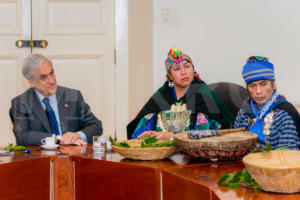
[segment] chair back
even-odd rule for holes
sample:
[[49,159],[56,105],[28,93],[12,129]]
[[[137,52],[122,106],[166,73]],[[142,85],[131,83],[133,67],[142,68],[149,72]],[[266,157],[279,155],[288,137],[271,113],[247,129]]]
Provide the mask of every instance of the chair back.
[[13,116],[13,112],[11,108],[10,107],[9,114],[12,124],[14,124],[14,120],[15,121]]
[[218,82],[216,83],[208,84],[209,88],[214,92],[219,99],[223,101],[223,102],[231,112],[235,117],[242,106],[245,101],[249,99],[249,95],[247,90],[243,87],[237,84],[226,82]]

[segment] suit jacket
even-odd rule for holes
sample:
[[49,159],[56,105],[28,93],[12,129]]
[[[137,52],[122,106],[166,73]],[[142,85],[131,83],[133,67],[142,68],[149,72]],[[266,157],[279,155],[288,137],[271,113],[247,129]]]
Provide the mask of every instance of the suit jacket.
[[[34,89],[30,88],[22,94],[12,100],[12,106],[10,110],[10,115],[13,125],[13,130],[18,145],[40,145],[43,138],[51,136],[50,127],[46,113],[42,106]],[[81,131],[85,133],[89,143],[91,144],[93,135],[101,135],[103,131],[101,121],[96,118],[90,110],[89,106],[85,103],[82,95],[80,91],[64,87],[58,86],[56,94],[57,101],[62,133],[69,132],[69,131],[74,132]]]

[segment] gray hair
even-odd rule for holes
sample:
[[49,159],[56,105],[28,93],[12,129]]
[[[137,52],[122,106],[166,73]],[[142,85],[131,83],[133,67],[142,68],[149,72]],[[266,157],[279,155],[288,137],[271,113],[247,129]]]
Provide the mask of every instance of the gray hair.
[[32,54],[25,58],[25,59],[22,66],[22,71],[23,75],[26,79],[33,80],[34,76],[34,70],[37,68],[41,67],[42,64],[45,60],[52,64],[52,62],[46,57],[40,54]]

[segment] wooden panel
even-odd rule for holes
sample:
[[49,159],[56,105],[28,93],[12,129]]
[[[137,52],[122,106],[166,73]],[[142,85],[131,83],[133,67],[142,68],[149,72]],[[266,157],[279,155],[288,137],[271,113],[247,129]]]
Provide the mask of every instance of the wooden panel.
[[46,28],[45,32],[53,34],[70,34],[103,33],[103,22],[105,15],[103,5],[103,1],[101,0],[49,0],[47,5],[45,7],[45,16]]
[[160,199],[160,180],[159,173],[155,169],[123,163],[119,163],[76,157],[75,159],[75,182],[76,200],[97,199],[108,199],[113,200],[117,199],[144,200],[151,200]]
[[104,134],[114,135],[116,126],[115,111],[115,86],[114,43],[115,39],[114,28],[114,0],[33,0],[32,10],[32,37],[44,39],[48,41],[48,47],[44,49],[33,48],[33,53],[41,53],[53,60],[54,66],[58,80],[58,84],[72,88],[81,90],[86,101],[91,107],[92,112],[103,122],[103,127],[111,132],[104,132]]
[[210,199],[210,192],[211,192],[209,188],[203,185],[198,184],[187,179],[182,178],[175,175],[174,174],[163,171],[162,174],[163,195],[163,200],[169,200],[180,199],[189,200]]
[[11,0],[9,1],[0,1],[0,34],[21,34],[21,23],[22,25],[21,16],[21,11],[20,13],[21,7],[21,0]]
[[73,166],[73,162],[70,158],[69,156],[58,156],[54,158],[53,157],[54,169],[54,199],[57,200],[74,200],[74,184],[73,180],[74,180]]
[[[211,200],[222,200],[214,193],[216,192],[211,192]],[[232,200],[234,199],[229,199]]]
[[[107,135],[114,135],[115,126],[114,121],[114,114],[113,110],[114,106],[114,101],[112,101],[114,94],[113,90],[111,83],[113,84],[113,80],[108,78],[114,76],[110,73],[110,77],[105,66],[104,61],[106,57],[100,55],[98,56],[87,55],[83,56],[63,56],[49,56],[53,62],[54,68],[57,78],[58,84],[66,87],[75,88],[81,91],[84,98],[97,118],[101,119],[103,126],[107,130],[111,130],[104,133]],[[77,72],[75,73],[69,73],[71,72]]]
[[38,159],[27,160],[20,162],[15,162],[0,164],[0,199],[6,200],[15,199],[29,199],[42,200],[49,199],[50,195],[50,158],[40,158]]

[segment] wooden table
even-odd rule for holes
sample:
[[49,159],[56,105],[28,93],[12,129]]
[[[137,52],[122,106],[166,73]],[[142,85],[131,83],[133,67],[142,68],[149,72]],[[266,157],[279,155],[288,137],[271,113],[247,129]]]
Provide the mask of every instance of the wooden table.
[[222,174],[227,173],[231,173],[237,171],[242,170],[244,167],[241,161],[234,161],[230,162],[226,162],[210,163],[204,164],[197,166],[187,166],[180,168],[171,168],[163,170],[162,174],[163,194],[163,199],[166,200],[177,199],[194,200],[198,199],[219,200],[280,200],[284,199],[285,200],[300,199],[300,194],[281,194],[259,191],[251,189],[240,188],[236,189],[230,189],[225,186],[219,186],[217,183]]
[[[282,195],[273,193],[269,193],[240,188],[238,189],[229,189],[224,186],[218,186],[217,181],[223,173],[229,173],[243,169],[241,161],[210,163],[202,163],[193,161],[188,157],[182,154],[177,153],[170,158],[165,160],[155,161],[135,161],[126,159],[114,152],[110,152],[105,155],[101,154],[93,153],[91,146],[84,147],[78,146],[60,146],[59,151],[50,151],[46,150],[32,151],[29,155],[22,152],[17,153],[12,156],[0,156],[0,171],[0,200],[5,199],[49,199],[50,187],[50,173],[52,170],[53,184],[53,198],[56,200],[72,200],[76,197],[77,200],[86,199],[143,199],[160,200],[162,195],[164,200],[175,199],[193,200],[194,199],[227,199],[231,200],[240,199],[262,200],[266,199],[271,200],[288,199],[300,199],[300,194]],[[35,149],[38,147],[29,147],[29,149]]]
[[92,199],[130,199],[157,200],[161,199],[161,171],[164,169],[182,166],[198,165],[200,164],[191,162],[190,158],[182,154],[177,154],[166,160],[154,161],[136,161],[125,159],[117,153],[109,153],[105,156],[100,154],[93,154],[92,152],[84,155],[72,157],[75,162],[75,184],[76,198],[77,200]]
[[50,158],[44,158],[40,156],[30,155],[19,155],[18,154],[11,156],[0,156],[0,200],[21,199],[33,199],[37,200],[48,199],[50,198]]
[[[183,166],[190,166],[199,165],[199,162],[193,162],[189,157],[179,153],[168,159],[157,161],[135,161],[126,159],[115,152],[109,152],[105,155],[93,152],[91,146],[84,147],[80,146],[60,146],[59,151],[50,151],[46,150],[32,151],[31,155],[44,156],[49,156],[53,164],[54,186],[54,200],[73,200],[76,193],[76,199],[93,199],[97,198],[110,199],[161,199],[161,170],[169,168]],[[30,149],[35,149],[38,147],[27,147]],[[73,167],[73,160],[75,164]]]

